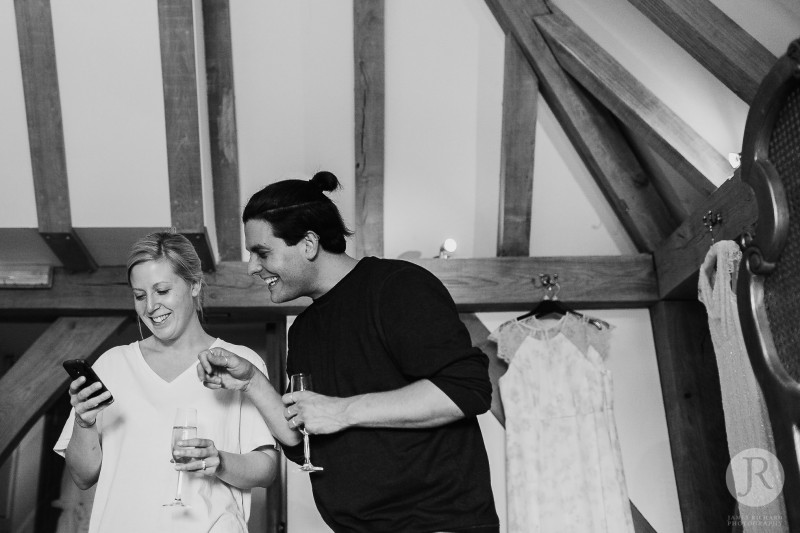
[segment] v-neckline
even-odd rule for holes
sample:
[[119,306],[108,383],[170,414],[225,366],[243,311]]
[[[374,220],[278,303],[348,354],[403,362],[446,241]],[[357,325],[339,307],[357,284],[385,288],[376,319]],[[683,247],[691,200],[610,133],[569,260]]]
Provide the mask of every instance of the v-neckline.
[[[140,363],[145,367],[147,372],[151,374],[160,383],[167,385],[174,383],[181,378],[188,372],[196,367],[196,361],[193,362],[186,368],[175,376],[172,380],[168,380],[157,373],[147,361],[141,349],[140,342],[142,341],[135,341],[135,347]],[[216,346],[220,342],[220,338],[215,338],[213,342],[209,346],[209,348]]]

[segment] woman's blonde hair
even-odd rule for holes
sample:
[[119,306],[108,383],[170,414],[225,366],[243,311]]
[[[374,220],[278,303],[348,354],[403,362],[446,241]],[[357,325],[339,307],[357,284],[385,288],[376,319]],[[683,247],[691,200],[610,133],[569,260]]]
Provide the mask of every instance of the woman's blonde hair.
[[205,284],[200,259],[194,247],[188,239],[173,228],[169,231],[155,232],[147,235],[137,240],[131,247],[127,262],[127,277],[128,285],[131,286],[131,272],[133,267],[141,263],[162,259],[168,260],[175,274],[191,285],[197,283],[200,287],[200,291],[194,299],[195,308],[202,317],[202,305],[203,289]]

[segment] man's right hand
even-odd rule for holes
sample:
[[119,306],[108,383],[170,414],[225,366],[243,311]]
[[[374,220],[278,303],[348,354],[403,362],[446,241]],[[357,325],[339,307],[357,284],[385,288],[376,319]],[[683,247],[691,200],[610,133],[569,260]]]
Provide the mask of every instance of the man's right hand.
[[222,348],[214,347],[198,353],[197,376],[208,389],[217,389],[221,388],[246,392],[253,378],[256,374],[256,368],[248,361]]

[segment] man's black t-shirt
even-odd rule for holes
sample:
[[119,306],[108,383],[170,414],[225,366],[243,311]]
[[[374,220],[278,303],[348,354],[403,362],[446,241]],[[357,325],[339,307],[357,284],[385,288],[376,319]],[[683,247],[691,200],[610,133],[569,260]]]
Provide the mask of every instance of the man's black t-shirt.
[[[491,490],[488,461],[476,415],[489,410],[492,388],[488,376],[488,359],[480,350],[473,348],[467,330],[461,322],[449,293],[440,281],[424,268],[405,261],[363,258],[350,273],[297,317],[289,332],[288,373],[312,373],[315,391],[328,396],[344,397],[398,389],[422,379],[429,379],[454,401],[465,414],[465,418],[440,427],[424,429],[351,428],[333,435],[312,435],[311,440],[312,462],[325,468],[323,472],[310,474],[315,501],[325,522],[336,532],[393,533],[447,531],[493,532],[499,528]],[[302,445],[285,449],[288,458],[302,463]]]

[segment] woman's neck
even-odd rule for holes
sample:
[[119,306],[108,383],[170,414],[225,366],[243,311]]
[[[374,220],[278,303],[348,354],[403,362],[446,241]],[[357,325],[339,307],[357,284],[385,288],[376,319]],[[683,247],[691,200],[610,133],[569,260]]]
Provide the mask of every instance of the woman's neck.
[[175,358],[195,358],[199,352],[209,347],[214,342],[215,338],[208,334],[202,327],[198,319],[194,318],[187,326],[186,329],[173,339],[160,339],[154,335],[145,340],[145,348],[154,354],[168,354]]

